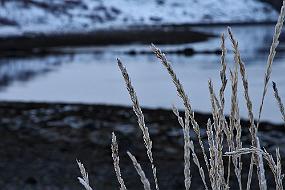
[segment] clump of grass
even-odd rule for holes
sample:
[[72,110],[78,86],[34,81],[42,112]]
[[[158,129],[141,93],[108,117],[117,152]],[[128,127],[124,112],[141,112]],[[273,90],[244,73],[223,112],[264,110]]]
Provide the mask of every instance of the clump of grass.
[[[206,128],[207,136],[207,142],[202,141],[200,127],[195,118],[195,114],[192,108],[190,98],[186,93],[181,82],[172,67],[166,56],[162,51],[152,44],[151,47],[155,55],[166,69],[170,76],[185,109],[185,114],[184,119],[181,117],[177,108],[173,105],[173,112],[176,116],[182,128],[184,140],[184,182],[186,190],[191,189],[191,172],[190,170],[191,158],[197,167],[205,189],[222,190],[231,188],[230,179],[231,175],[231,165],[233,165],[235,175],[238,182],[239,189],[250,189],[253,173],[253,168],[256,167],[258,179],[259,188],[263,190],[267,190],[267,186],[264,162],[265,160],[273,174],[277,190],[283,190],[283,176],[281,168],[281,157],[278,149],[276,149],[276,159],[269,153],[265,150],[261,150],[258,134],[258,128],[263,108],[264,99],[266,94],[271,73],[274,58],[285,16],[285,0],[284,0],[278,20],[268,58],[263,90],[261,102],[259,110],[257,123],[255,123],[252,107],[253,107],[249,92],[249,85],[247,77],[245,65],[240,54],[238,44],[230,27],[228,27],[228,35],[233,47],[235,64],[233,69],[230,69],[231,93],[231,110],[229,120],[226,120],[224,113],[225,102],[224,93],[228,83],[226,72],[228,69],[226,62],[226,51],[225,42],[226,38],[223,33],[221,37],[221,66],[220,75],[221,85],[218,96],[215,93],[214,85],[210,79],[208,84],[212,111],[212,121],[209,117]],[[133,109],[137,117],[138,124],[141,129],[147,156],[151,165],[153,178],[156,190],[159,190],[159,181],[152,151],[152,141],[147,127],[144,120],[144,116],[142,111],[134,88],[132,84],[128,72],[121,62],[118,58],[117,62],[123,77],[133,105]],[[239,108],[240,106],[237,99],[238,85],[238,73],[241,77],[248,116],[250,122],[249,129],[251,136],[251,147],[243,147],[241,136],[242,129],[240,121]],[[119,162],[118,145],[115,134],[113,132],[111,149],[115,171],[121,190],[127,189],[120,170]],[[129,152],[127,152],[142,183],[145,190],[151,190],[150,183],[137,159]],[[242,155],[251,153],[251,162],[249,166],[247,181],[243,181],[241,175],[243,168]],[[197,136],[199,147],[202,151],[203,161],[205,165],[204,169],[197,156],[193,142],[190,137],[192,130]],[[92,190],[89,184],[88,175],[84,168],[83,164],[78,163],[82,176],[78,178],[81,184],[88,190]],[[283,104],[276,85],[273,81],[273,90],[283,119],[285,124],[285,113]],[[228,156],[228,165],[224,164],[225,156]],[[204,146],[205,142],[209,145],[208,152]]]

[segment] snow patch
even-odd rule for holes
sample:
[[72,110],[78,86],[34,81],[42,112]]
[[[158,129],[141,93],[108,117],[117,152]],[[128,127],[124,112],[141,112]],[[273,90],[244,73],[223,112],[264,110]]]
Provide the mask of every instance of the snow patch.
[[36,0],[28,1],[20,0],[12,1],[5,1],[0,7],[0,19],[13,21],[14,26],[4,24],[0,22],[0,34],[4,35],[17,34],[21,35],[26,32],[41,32],[45,33],[54,32],[64,32],[88,30],[93,30],[112,27],[127,27],[133,25],[177,24],[213,23],[230,22],[255,22],[276,21],[278,14],[270,5],[254,0],[240,0],[236,1],[230,0],[205,0],[201,1],[195,0],[135,0],[110,0],[106,1],[100,0],[66,0],[62,1],[58,0]]

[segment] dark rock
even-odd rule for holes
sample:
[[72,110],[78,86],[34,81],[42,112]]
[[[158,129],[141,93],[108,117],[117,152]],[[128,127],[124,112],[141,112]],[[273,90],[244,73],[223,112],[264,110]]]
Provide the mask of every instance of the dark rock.
[[162,21],[162,18],[161,17],[157,17],[153,16],[149,18],[151,21],[158,22]]
[[281,8],[283,1],[281,0],[259,0],[259,1],[268,3],[269,4],[273,7],[279,12]]
[[156,0],[156,3],[159,5],[164,5],[165,4],[165,0]]
[[121,13],[121,11],[115,7],[111,7],[111,9],[110,10],[117,15]]
[[25,183],[32,185],[36,185],[37,184],[37,180],[33,177],[28,177],[25,181]]
[[0,17],[0,26],[3,25],[17,26],[18,24],[16,21],[12,20],[11,20],[7,18]]

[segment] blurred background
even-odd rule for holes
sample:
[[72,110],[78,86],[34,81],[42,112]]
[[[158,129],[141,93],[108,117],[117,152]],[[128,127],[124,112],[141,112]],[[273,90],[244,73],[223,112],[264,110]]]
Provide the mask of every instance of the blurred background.
[[[246,65],[250,86],[250,91],[255,115],[257,115],[263,88],[264,73],[275,24],[282,4],[282,0],[186,0],[6,0],[0,0],[0,122],[1,126],[0,155],[0,184],[3,189],[80,189],[76,177],[79,173],[76,167],[75,158],[84,160],[97,189],[113,189],[116,184],[113,173],[109,147],[111,131],[116,130],[121,137],[124,151],[128,148],[141,156],[148,166],[144,154],[140,153],[143,149],[139,132],[136,127],[135,118],[130,109],[131,102],[116,63],[116,58],[120,58],[127,67],[142,106],[146,109],[149,125],[153,127],[151,133],[155,134],[158,146],[170,143],[162,135],[175,139],[181,138],[179,128],[169,110],[173,104],[183,108],[168,74],[152,53],[150,47],[151,42],[166,53],[189,96],[193,107],[202,123],[206,121],[211,111],[208,89],[208,80],[212,79],[216,90],[220,88],[219,70],[220,66],[220,35],[226,32],[227,26],[231,27],[238,41],[242,58]],[[283,138],[282,120],[270,86],[266,99],[262,119],[264,126],[275,126],[276,132],[262,134],[269,147],[277,141],[280,145]],[[282,35],[273,67],[272,78],[278,85],[280,96],[285,98],[285,34]],[[174,172],[171,183],[161,169],[164,189],[183,189],[183,168],[181,155],[176,158],[167,157],[162,161],[172,165]],[[129,161],[123,159],[123,164],[129,175],[129,185],[136,189],[137,180],[130,176],[134,174]],[[229,68],[233,68],[234,59],[231,45],[227,39],[227,63]],[[173,155],[178,153],[173,143],[168,145],[169,150],[161,148],[162,153]],[[230,110],[230,88],[226,88],[226,115]],[[246,106],[240,106],[242,118],[247,118]],[[239,92],[239,103],[244,104],[242,86]],[[171,128],[177,126],[175,135]]]

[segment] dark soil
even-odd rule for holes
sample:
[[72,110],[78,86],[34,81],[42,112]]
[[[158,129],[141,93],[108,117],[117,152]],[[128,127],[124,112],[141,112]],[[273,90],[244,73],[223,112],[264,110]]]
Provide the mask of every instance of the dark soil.
[[[142,189],[139,178],[126,154],[127,150],[131,151],[141,163],[149,178],[151,179],[151,170],[146,156],[141,133],[137,125],[135,116],[131,108],[127,107],[96,105],[64,104],[30,103],[8,102],[0,102],[0,183],[1,189],[10,190],[20,189],[25,190],[53,190],[66,189],[71,190],[82,189],[76,178],[79,174],[75,159],[79,159],[84,163],[90,175],[91,184],[98,190],[109,190],[118,188],[113,169],[110,149],[111,135],[112,130],[116,133],[119,143],[121,162],[121,167],[128,189]],[[153,140],[153,150],[155,161],[158,167],[159,182],[162,189],[170,190],[177,189],[184,189],[183,168],[183,138],[181,130],[174,115],[171,111],[158,109],[154,110],[143,109],[146,122]],[[264,146],[271,152],[276,145],[280,146],[282,156],[284,157],[285,149],[282,140],[285,133],[284,126],[265,123],[260,124],[260,136]],[[195,165],[191,164],[192,177],[192,187],[196,189],[204,189]],[[207,139],[204,127],[210,115],[206,114],[196,113],[196,118],[201,126],[201,133],[203,140]],[[247,121],[242,121],[245,131],[242,136],[245,147],[249,143],[250,138],[246,129],[248,125]],[[244,157],[244,174],[242,178],[246,179],[248,157]],[[270,180],[268,183],[274,188],[271,172],[267,172]],[[196,146],[197,141],[196,136],[191,132],[191,136]],[[196,149],[199,157],[201,156],[200,150],[197,145]],[[235,177],[233,176],[233,187],[235,187]],[[258,188],[255,182],[252,187]]]

